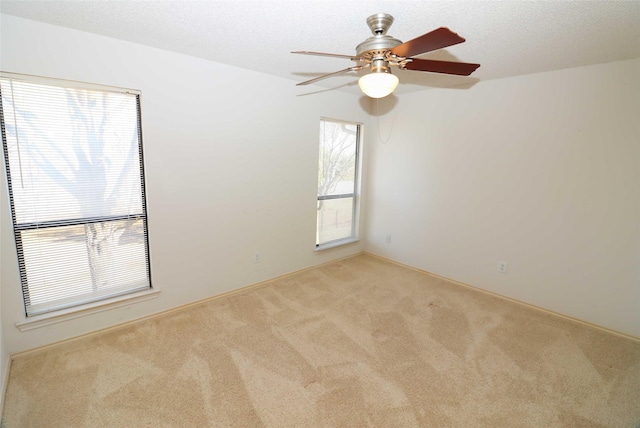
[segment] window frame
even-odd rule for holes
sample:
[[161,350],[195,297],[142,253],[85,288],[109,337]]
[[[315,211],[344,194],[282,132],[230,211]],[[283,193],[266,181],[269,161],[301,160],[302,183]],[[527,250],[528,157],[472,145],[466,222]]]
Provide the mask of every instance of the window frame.
[[[325,122],[329,122],[354,126],[356,127],[356,135],[354,165],[354,185],[352,193],[346,193],[331,195],[317,195],[316,204],[322,201],[327,200],[343,199],[352,198],[351,221],[351,232],[349,236],[319,243],[319,236],[317,214],[316,217],[316,240],[315,249],[318,251],[339,247],[357,242],[359,241],[359,227],[360,223],[359,219],[360,207],[361,174],[362,164],[361,160],[362,156],[363,126],[362,122],[344,120],[325,117],[320,117],[320,127]],[[319,159],[316,168],[320,169]],[[323,141],[319,141],[319,150]]]
[[[132,95],[136,99],[135,118],[137,133],[136,149],[139,159],[135,166],[140,179],[140,213],[111,215],[18,223],[17,219],[12,178],[11,165],[15,164],[15,160],[10,163],[10,153],[5,120],[4,107],[0,98],[0,121],[4,167],[11,217],[20,281],[21,292],[26,322],[17,324],[21,331],[37,328],[38,324],[47,325],[51,323],[50,319],[58,317],[66,319],[75,318],[78,312],[92,313],[101,311],[100,307],[109,306],[120,306],[127,301],[143,301],[156,296],[158,292],[153,286],[151,272],[151,259],[149,242],[146,179],[144,162],[141,91],[137,90],[97,84],[0,71],[0,79],[39,85],[44,85],[77,90],[85,90]],[[22,240],[22,233],[26,231],[39,230],[50,230],[62,227],[79,226],[97,223],[106,223],[123,220],[142,221],[142,243],[144,254],[146,279],[132,284],[143,284],[137,287],[116,287],[120,291],[84,295],[80,298],[66,298],[55,304],[47,304],[47,309],[29,311],[29,287]],[[29,325],[36,324],[35,328]]]

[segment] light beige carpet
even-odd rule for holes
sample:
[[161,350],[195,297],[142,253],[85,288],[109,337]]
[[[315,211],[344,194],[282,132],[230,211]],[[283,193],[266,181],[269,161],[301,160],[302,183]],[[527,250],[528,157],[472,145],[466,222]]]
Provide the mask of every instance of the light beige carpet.
[[224,297],[170,314],[19,357],[12,362],[3,420],[5,427],[509,427],[636,427],[640,419],[640,343],[490,296],[367,255],[363,255],[273,281],[242,294]]

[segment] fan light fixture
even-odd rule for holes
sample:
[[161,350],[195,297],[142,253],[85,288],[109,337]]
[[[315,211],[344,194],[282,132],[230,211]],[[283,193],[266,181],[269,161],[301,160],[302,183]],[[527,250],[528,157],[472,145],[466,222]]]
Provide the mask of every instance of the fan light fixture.
[[382,98],[387,96],[393,92],[398,85],[399,81],[398,77],[388,72],[379,71],[367,74],[361,77],[358,82],[360,88],[364,94],[372,98]]
[[363,93],[372,98],[382,98],[387,96],[393,92],[398,85],[399,81],[398,77],[390,73],[388,64],[386,60],[382,58],[377,58],[372,61],[371,68],[372,72],[361,77],[358,82],[359,86]]

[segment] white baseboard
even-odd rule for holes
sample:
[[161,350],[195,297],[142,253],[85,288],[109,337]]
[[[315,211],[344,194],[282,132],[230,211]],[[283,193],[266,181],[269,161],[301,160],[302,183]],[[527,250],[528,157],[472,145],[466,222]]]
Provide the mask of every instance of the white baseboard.
[[11,366],[11,360],[12,362],[11,356],[7,355],[6,358],[6,362],[2,372],[2,380],[1,378],[2,385],[2,389],[0,397],[0,428],[4,426],[3,422],[1,419],[2,414],[3,416],[4,404],[5,398],[8,385],[10,368]]
[[490,291],[462,282],[446,277],[418,268],[398,262],[372,253],[364,252],[362,253],[400,266],[401,266],[441,279],[453,284],[508,301],[539,311],[580,324],[611,334],[625,338],[636,342],[640,342],[640,337],[635,336],[627,333],[622,332],[571,316],[538,306],[513,298]]

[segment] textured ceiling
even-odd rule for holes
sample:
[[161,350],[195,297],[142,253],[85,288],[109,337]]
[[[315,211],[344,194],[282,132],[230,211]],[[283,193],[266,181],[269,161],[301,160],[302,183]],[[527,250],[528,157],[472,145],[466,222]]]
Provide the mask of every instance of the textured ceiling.
[[[390,13],[396,19],[388,33],[403,42],[445,25],[465,38],[467,42],[424,55],[428,58],[480,63],[481,67],[470,77],[449,76],[411,71],[397,71],[401,84],[398,93],[438,87],[467,87],[480,80],[486,80],[640,57],[640,1],[348,1],[212,1],[117,1],[91,0],[75,1],[1,0],[1,13],[68,27],[268,73],[293,80],[291,84],[354,65],[350,60],[289,54],[294,50],[308,50],[352,55],[355,51],[355,46],[371,35],[365,21],[367,16],[377,13]],[[357,74],[351,73],[317,82],[324,88],[357,91]],[[299,87],[300,94],[318,91],[317,87]]]

